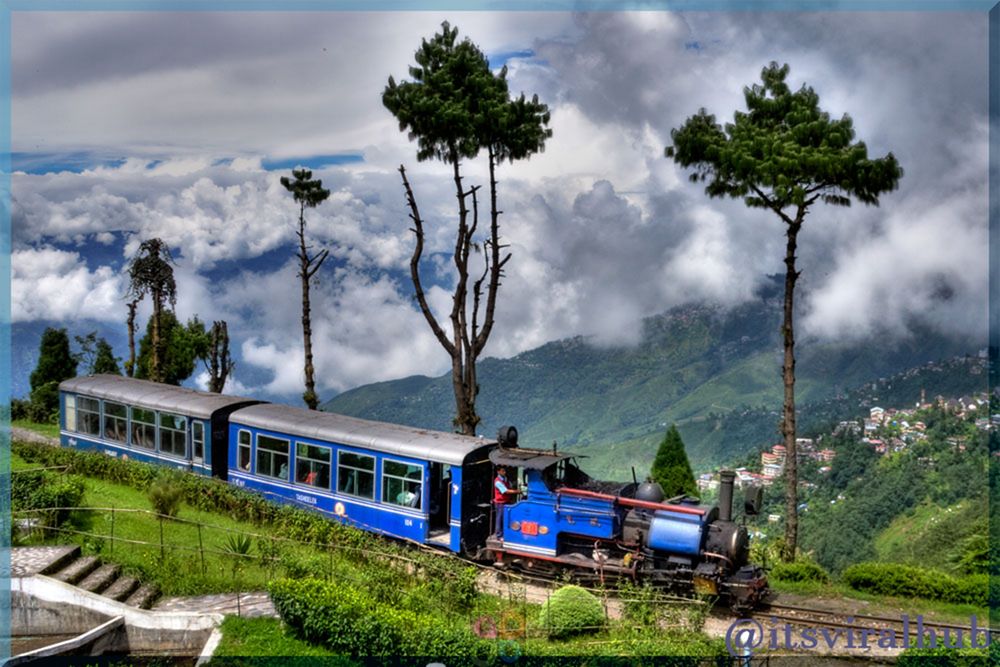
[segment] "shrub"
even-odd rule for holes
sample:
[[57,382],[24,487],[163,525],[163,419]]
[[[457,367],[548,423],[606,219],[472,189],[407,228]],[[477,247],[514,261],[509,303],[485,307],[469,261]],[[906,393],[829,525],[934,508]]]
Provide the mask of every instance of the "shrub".
[[854,589],[877,594],[907,597],[917,597],[948,602],[986,606],[988,602],[988,575],[972,575],[964,577],[954,577],[942,572],[898,564],[865,562],[848,567],[842,575],[845,582]]
[[779,581],[794,582],[816,582],[825,584],[830,582],[829,576],[824,569],[814,562],[806,560],[798,560],[791,563],[778,563],[770,570],[770,576],[774,579]]
[[354,656],[414,656],[456,659],[490,657],[492,646],[463,628],[454,627],[437,617],[380,603],[363,590],[340,583],[311,579],[296,580],[282,579],[270,583],[268,587],[271,598],[282,620],[304,639],[326,646],[336,653]]
[[76,475],[59,475],[49,471],[39,470],[19,471],[12,476],[11,493],[11,506],[14,511],[35,510],[50,510],[39,512],[31,512],[28,516],[38,518],[44,526],[57,527],[69,519],[73,509],[80,505],[85,491],[84,481]]
[[170,517],[175,517],[182,503],[184,495],[184,488],[177,480],[169,476],[163,476],[149,488],[148,496],[153,509],[156,513]]
[[997,653],[996,649],[950,648],[911,648],[903,651],[896,662],[897,667],[985,667],[996,664],[997,655],[991,657],[990,652]]
[[569,585],[559,589],[542,605],[537,622],[553,637],[563,637],[597,630],[603,627],[605,618],[602,604],[598,598],[579,586]]

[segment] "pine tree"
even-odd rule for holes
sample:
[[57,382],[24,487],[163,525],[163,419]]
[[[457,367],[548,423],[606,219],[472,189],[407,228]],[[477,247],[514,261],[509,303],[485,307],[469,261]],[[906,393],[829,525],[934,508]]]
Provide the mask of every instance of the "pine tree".
[[108,374],[121,375],[121,371],[119,365],[119,359],[115,357],[111,345],[103,338],[98,338],[96,345],[96,350],[92,370],[92,374]]
[[[409,266],[416,300],[431,330],[452,361],[452,382],[456,405],[455,427],[465,434],[474,435],[480,419],[475,404],[479,388],[475,365],[487,342],[493,326],[498,291],[505,266],[512,256],[500,240],[497,170],[499,163],[524,159],[542,150],[552,132],[547,126],[550,118],[548,107],[536,98],[510,98],[505,66],[494,74],[485,55],[469,38],[458,42],[458,30],[444,21],[441,32],[422,43],[408,72],[414,80],[397,83],[392,76],[383,92],[383,105],[399,120],[399,128],[418,144],[417,161],[436,159],[450,166],[458,211],[453,259],[457,274],[450,315],[451,331],[447,333],[429,306],[419,272],[424,241],[423,221],[404,166],[399,167],[416,242]],[[482,149],[487,153],[489,181],[489,225],[482,241],[474,238],[480,222],[479,186],[465,186],[461,170],[461,161],[475,159]],[[478,279],[470,273],[470,255],[481,250],[484,266]]]
[[[183,326],[172,310],[164,310],[161,315],[158,332],[161,342],[159,365],[160,381],[166,384],[179,385],[193,374],[198,360],[207,357],[210,338],[203,323],[196,317]],[[152,379],[153,367],[153,352],[154,318],[150,318],[146,333],[140,342],[135,377],[142,379]]]
[[303,399],[309,409],[314,410],[318,409],[319,399],[315,391],[311,320],[310,282],[330,253],[326,248],[315,254],[310,254],[311,246],[307,244],[306,235],[305,208],[314,208],[330,196],[330,191],[323,188],[321,179],[312,180],[312,171],[304,169],[292,171],[294,180],[284,177],[280,179],[280,184],[293,194],[294,201],[300,205],[300,211],[296,233],[299,244],[297,255],[299,262],[299,270],[298,275],[301,281],[302,315],[301,320],[303,328],[305,389]]
[[794,329],[794,289],[801,272],[796,269],[797,236],[812,205],[818,202],[847,207],[855,199],[867,205],[879,205],[879,195],[895,190],[904,172],[891,152],[879,159],[869,159],[865,142],[853,142],[855,135],[852,119],[846,114],[837,121],[819,107],[819,98],[813,89],[804,85],[794,93],[786,83],[789,67],[773,62],[761,71],[762,83],[743,88],[748,112],[735,112],[733,122],[722,127],[704,108],[686,120],[683,126],[671,131],[672,146],[666,147],[666,155],[682,167],[693,167],[692,182],[707,181],[705,190],[709,197],[741,198],[748,207],[766,209],[778,216],[785,225],[786,247],[784,262],[786,267],[782,332],[784,350],[783,363],[784,404],[781,431],[786,449],[786,510],[784,560],[790,563],[795,557],[797,538],[798,485],[796,440]]
[[49,327],[43,332],[40,343],[38,364],[29,377],[31,390],[31,417],[36,421],[50,421],[58,411],[59,404],[58,393],[58,385],[61,381],[74,377],[77,371],[77,362],[71,353],[69,339],[66,329],[57,329]]
[[667,498],[678,496],[683,494],[692,495],[697,495],[697,489],[682,439],[675,425],[671,425],[660,445],[653,463],[650,475],[654,481],[660,484]]

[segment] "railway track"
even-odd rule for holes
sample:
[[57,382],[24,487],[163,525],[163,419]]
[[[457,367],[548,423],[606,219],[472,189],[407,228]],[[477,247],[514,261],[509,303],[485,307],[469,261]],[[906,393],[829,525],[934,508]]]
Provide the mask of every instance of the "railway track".
[[896,617],[842,612],[782,603],[772,601],[766,603],[751,615],[754,619],[781,621],[788,624],[817,628],[826,628],[857,631],[863,635],[865,630],[876,630],[875,638],[883,631],[892,631],[900,636],[915,637],[932,632],[939,641],[955,642],[959,636],[966,647],[970,639],[980,639],[985,643],[987,632],[991,639],[1000,639],[1000,630],[988,628],[985,624],[989,619],[983,619],[984,625],[964,625],[925,619],[922,615],[902,614]]

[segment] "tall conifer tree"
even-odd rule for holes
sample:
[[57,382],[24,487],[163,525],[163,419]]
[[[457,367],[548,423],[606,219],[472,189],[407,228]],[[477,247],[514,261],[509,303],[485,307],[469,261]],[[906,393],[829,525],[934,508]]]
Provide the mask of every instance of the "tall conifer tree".
[[682,167],[693,167],[692,182],[707,181],[705,192],[711,197],[741,198],[748,207],[768,209],[784,223],[786,239],[785,262],[786,267],[782,332],[784,349],[783,364],[784,404],[781,431],[786,449],[786,529],[783,559],[794,561],[797,541],[797,460],[794,388],[794,289],[801,272],[796,269],[797,236],[812,205],[818,202],[849,207],[853,198],[867,205],[878,205],[880,194],[894,190],[904,172],[891,152],[881,159],[869,159],[865,142],[853,142],[855,134],[851,118],[846,114],[838,121],[819,108],[818,94],[805,85],[793,93],[787,84],[788,66],[773,62],[761,70],[762,83],[743,89],[748,111],[734,113],[734,121],[722,127],[704,108],[671,133],[673,145],[666,148],[666,155]]
[[659,483],[667,498],[674,497],[684,494],[691,495],[697,495],[697,489],[692,471],[686,453],[684,444],[675,425],[671,425],[662,440],[653,463],[650,475],[655,482]]

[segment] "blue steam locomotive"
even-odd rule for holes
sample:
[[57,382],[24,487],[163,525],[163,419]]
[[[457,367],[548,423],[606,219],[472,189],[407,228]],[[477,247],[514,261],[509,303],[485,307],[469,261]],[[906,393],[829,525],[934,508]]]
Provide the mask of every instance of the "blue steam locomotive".
[[[767,592],[767,579],[760,567],[748,563],[747,530],[732,520],[733,474],[723,471],[719,506],[707,509],[686,502],[666,503],[658,484],[604,482],[591,479],[576,465],[574,455],[518,447],[516,428],[504,427],[495,441],[371,421],[109,375],[72,378],[60,384],[60,444],[210,475],[284,503],[299,505],[366,530],[441,548],[475,559],[546,574],[572,570],[579,575],[650,582],[684,593],[693,592],[724,596],[736,609],[753,608]],[[522,495],[516,502],[492,505],[494,467],[503,466],[519,473]],[[503,512],[504,540],[490,534],[495,511]],[[746,510],[756,512],[760,495],[749,494]]]

